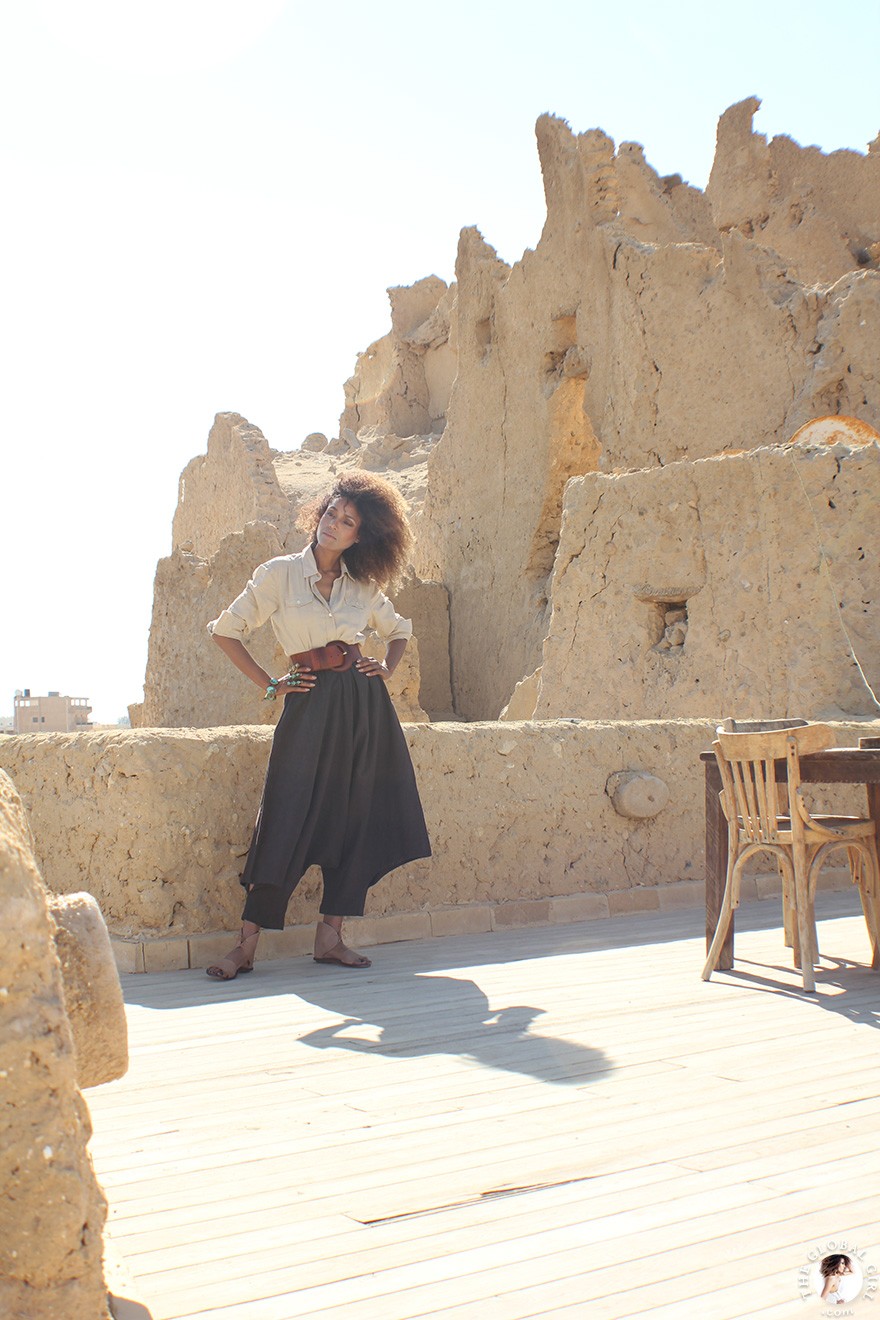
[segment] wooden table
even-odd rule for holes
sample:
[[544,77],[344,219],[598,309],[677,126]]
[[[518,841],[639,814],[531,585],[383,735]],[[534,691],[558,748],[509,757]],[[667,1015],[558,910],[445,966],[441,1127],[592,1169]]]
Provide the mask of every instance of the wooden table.
[[[725,885],[728,856],[728,826],[720,804],[721,777],[713,751],[707,750],[699,755],[705,766],[706,869],[705,874],[707,950],[712,941],[720,912]],[[880,748],[835,748],[799,757],[803,783],[850,783],[867,785],[868,815],[877,823],[878,838],[880,838]],[[718,963],[718,970],[729,970],[733,967],[734,921],[732,917],[729,932]],[[777,782],[784,782],[787,776],[786,761],[777,761]]]

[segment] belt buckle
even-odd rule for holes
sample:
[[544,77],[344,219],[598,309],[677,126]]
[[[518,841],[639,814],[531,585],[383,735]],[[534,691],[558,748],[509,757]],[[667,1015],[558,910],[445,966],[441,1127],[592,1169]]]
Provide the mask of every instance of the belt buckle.
[[341,657],[339,664],[330,667],[334,669],[340,669],[344,667],[350,651],[350,645],[338,640],[337,640],[327,644],[327,649],[336,648],[339,650]]

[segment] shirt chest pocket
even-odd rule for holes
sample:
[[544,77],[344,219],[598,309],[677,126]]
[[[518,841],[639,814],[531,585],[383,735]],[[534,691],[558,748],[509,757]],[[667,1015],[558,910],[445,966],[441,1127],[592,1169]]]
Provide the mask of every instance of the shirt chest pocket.
[[329,612],[329,604],[306,589],[304,592],[297,593],[293,600],[293,608],[297,611],[308,611],[313,610],[319,613],[325,613]]

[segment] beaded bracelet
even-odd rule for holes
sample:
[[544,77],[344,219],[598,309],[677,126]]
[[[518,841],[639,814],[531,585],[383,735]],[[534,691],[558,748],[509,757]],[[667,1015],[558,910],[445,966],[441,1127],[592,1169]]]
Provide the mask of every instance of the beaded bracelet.
[[293,665],[288,673],[280,678],[271,678],[266,688],[263,700],[275,700],[277,696],[277,689],[280,684],[284,683],[293,684],[298,681],[300,674],[300,669],[299,665]]

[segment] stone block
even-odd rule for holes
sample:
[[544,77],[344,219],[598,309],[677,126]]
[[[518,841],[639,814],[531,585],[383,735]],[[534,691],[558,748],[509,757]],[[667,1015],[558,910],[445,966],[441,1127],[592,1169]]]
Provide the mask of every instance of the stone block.
[[196,969],[203,969],[213,964],[228,953],[232,947],[236,938],[237,929],[226,932],[215,932],[193,935],[188,938],[189,967]]
[[315,924],[290,926],[281,931],[273,930],[262,930],[258,944],[256,957],[258,961],[267,960],[275,960],[312,955],[314,948]]
[[185,938],[170,938],[157,940],[144,940],[143,945],[144,968],[146,972],[176,971],[189,968],[189,941]]
[[852,875],[848,868],[830,866],[822,869],[817,880],[817,890],[822,891],[839,891],[848,889],[852,883]]
[[459,907],[446,907],[430,911],[431,934],[435,937],[476,933],[485,933],[492,930],[492,908],[488,905],[467,904]]
[[144,972],[143,944],[139,941],[112,938],[111,947],[119,974],[139,974]]
[[547,923],[551,920],[550,911],[550,900],[537,900],[533,901],[514,901],[496,904],[493,910],[493,924],[496,929]]
[[609,911],[612,916],[638,912],[658,910],[660,905],[658,889],[638,888],[613,891],[608,894]]
[[767,873],[749,877],[743,877],[742,897],[746,898],[746,881],[754,885],[755,895],[759,900],[763,900],[781,896],[782,890],[782,882],[779,873]]
[[705,882],[701,880],[689,880],[676,882],[671,884],[658,886],[657,890],[660,910],[664,911],[705,905]]
[[550,900],[550,922],[561,924],[586,920],[601,919],[609,917],[609,903],[607,894],[587,893],[556,897]]
[[96,900],[86,892],[66,896],[49,895],[49,909],[55,923],[55,945],[61,969],[66,1010],[74,1042],[77,1080],[81,1088],[96,1086],[123,1077],[128,1069],[127,1023],[118,973],[106,926]]
[[374,945],[409,940],[426,939],[431,937],[431,918],[427,911],[400,913],[379,917],[350,918],[345,922],[344,936],[346,943],[356,948],[362,945]]

